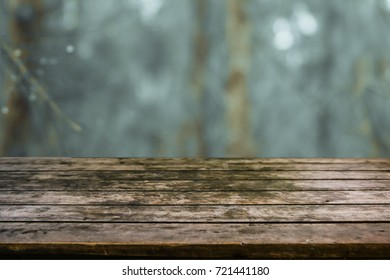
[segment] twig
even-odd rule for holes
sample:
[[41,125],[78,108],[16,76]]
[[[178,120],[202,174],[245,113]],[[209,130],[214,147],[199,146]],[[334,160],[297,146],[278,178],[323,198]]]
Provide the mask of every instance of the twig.
[[30,73],[27,68],[21,60],[17,58],[12,55],[12,51],[10,49],[5,43],[0,41],[0,52],[1,56],[5,58],[9,63],[13,69],[13,72],[17,73],[21,80],[35,90],[35,92],[39,98],[45,102],[49,107],[58,117],[64,121],[73,129],[78,132],[82,132],[82,127],[77,123],[68,117],[59,107],[56,103],[52,101],[44,88]]

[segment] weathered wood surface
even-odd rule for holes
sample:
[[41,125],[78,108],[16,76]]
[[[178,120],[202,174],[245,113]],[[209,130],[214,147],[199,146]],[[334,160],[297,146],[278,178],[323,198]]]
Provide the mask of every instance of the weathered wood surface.
[[171,206],[182,205],[195,205],[199,206],[210,205],[251,205],[316,204],[385,204],[390,201],[390,191],[339,191],[335,194],[329,191],[287,191],[270,191],[229,191],[219,192],[207,191],[201,192],[181,191],[118,191],[114,192],[106,191],[80,191],[37,191],[33,192],[5,191],[0,191],[0,207],[7,205],[83,205],[102,205],[113,206],[144,205],[148,206],[163,205]]
[[10,158],[0,158],[0,257],[68,256],[75,257],[213,258],[390,258],[390,159],[142,159]]
[[146,159],[138,158],[78,158],[56,158],[55,162],[52,158],[26,158],[22,161],[18,158],[1,158],[0,170],[7,171],[39,171],[43,170],[48,171],[68,171],[72,170],[79,171],[85,170],[89,171],[94,170],[126,170],[130,171],[161,170],[167,171],[172,170],[233,170],[250,171],[254,170],[265,171],[344,171],[377,171],[379,170],[390,171],[389,163],[389,159],[360,159],[340,158],[334,159],[312,158],[305,159],[295,158],[276,158],[254,159],[227,158],[193,159],[181,158],[177,159],[173,158],[150,158]]
[[264,172],[258,171],[244,171],[228,170],[224,171],[214,170],[190,170],[172,171],[158,170],[148,171],[150,170],[140,171],[75,171],[70,170],[66,171],[60,171],[52,172],[48,171],[37,173],[33,173],[30,171],[14,171],[8,173],[7,178],[13,180],[17,179],[24,180],[68,180],[72,181],[81,180],[109,180],[114,177],[117,180],[144,180],[155,181],[180,180],[184,179],[191,180],[203,180],[205,181],[216,180],[216,178],[222,178],[227,181],[234,180],[327,180],[375,180],[379,179],[386,180],[390,180],[390,172],[386,171],[268,171]]

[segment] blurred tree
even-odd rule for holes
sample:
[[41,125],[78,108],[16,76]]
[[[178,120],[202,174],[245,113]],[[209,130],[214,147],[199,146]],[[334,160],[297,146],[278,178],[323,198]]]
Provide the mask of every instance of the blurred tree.
[[[16,75],[19,73],[13,73],[6,83],[6,92],[8,95],[8,101],[6,107],[2,108],[5,115],[0,141],[0,155],[7,156],[18,156],[27,155],[26,148],[28,135],[30,135],[29,130],[30,109],[28,97],[30,91],[29,86],[24,83],[21,78]],[[9,54],[11,59],[23,61],[28,71],[32,71],[35,66],[29,58],[38,44],[43,14],[43,0],[9,0],[10,24],[9,22],[13,53]]]
[[[390,152],[390,75],[389,62],[390,37],[385,36],[390,25],[390,1],[320,0],[232,0],[220,1],[198,0],[130,0],[116,1],[94,0],[0,0],[0,37],[9,50],[2,54],[0,62],[0,84],[7,92],[0,95],[0,153],[9,155],[50,156],[232,156],[345,157],[388,156]],[[82,124],[82,131],[66,116]],[[26,68],[28,75],[19,70]]]
[[250,120],[250,112],[248,88],[248,75],[251,64],[251,23],[247,13],[248,5],[248,1],[244,0],[240,1],[234,0],[227,0],[226,31],[229,56],[228,65],[229,72],[226,90],[226,117],[228,125],[229,140],[227,156],[254,156],[255,152],[253,147],[252,128]]
[[[184,125],[180,134],[181,134],[182,142],[187,142],[194,137],[197,145],[196,155],[202,157],[208,156],[205,135],[205,111],[204,113],[205,105],[205,90],[207,69],[208,45],[208,40],[206,30],[206,18],[209,0],[195,0],[193,9],[195,16],[194,22],[193,49],[193,55],[191,79],[191,87],[195,102],[194,106],[198,108],[196,117],[188,123]],[[182,155],[187,154],[183,150]]]

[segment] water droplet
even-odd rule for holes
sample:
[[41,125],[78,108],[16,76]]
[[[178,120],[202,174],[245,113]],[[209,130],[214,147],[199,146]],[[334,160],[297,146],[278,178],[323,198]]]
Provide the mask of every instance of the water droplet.
[[13,55],[17,58],[21,57],[22,53],[23,52],[19,49],[16,49],[13,51]]
[[280,50],[286,50],[290,49],[293,45],[295,41],[295,39],[293,33],[289,30],[284,30],[276,33],[273,41],[276,48]]
[[30,102],[35,102],[37,98],[35,94],[30,94],[28,98]]
[[385,5],[388,10],[390,10],[390,0],[385,0]]
[[131,4],[136,6],[139,10],[142,16],[142,17],[145,21],[149,21],[153,19],[158,13],[164,5],[165,4],[165,0],[130,0]]
[[8,107],[4,106],[4,108],[3,106],[1,110],[2,114],[8,114],[9,112],[9,111]]
[[44,57],[42,57],[39,59],[39,63],[42,65],[47,65],[48,63],[48,59]]
[[318,28],[318,23],[316,19],[308,10],[304,9],[301,8],[296,11],[295,14],[297,21],[297,25],[302,34],[308,36],[312,36],[317,32]]
[[67,46],[66,47],[66,52],[69,53],[73,53],[75,49],[73,45],[69,45]]
[[273,41],[275,47],[280,50],[286,50],[290,49],[293,45],[295,41],[295,38],[293,32],[292,34],[291,26],[290,22],[287,19],[283,18],[279,18],[275,20],[275,21],[272,28],[274,33],[275,33]]

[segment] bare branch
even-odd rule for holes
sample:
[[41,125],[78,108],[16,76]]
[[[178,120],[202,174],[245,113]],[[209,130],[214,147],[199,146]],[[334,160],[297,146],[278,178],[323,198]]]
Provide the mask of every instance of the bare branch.
[[29,85],[29,87],[34,89],[38,97],[47,104],[52,111],[61,119],[66,123],[73,129],[78,132],[82,132],[82,127],[77,123],[68,117],[59,107],[56,103],[52,101],[44,88],[30,73],[24,64],[21,60],[12,55],[12,51],[5,43],[0,41],[0,53],[5,59],[11,67],[13,72],[19,76],[23,83]]

